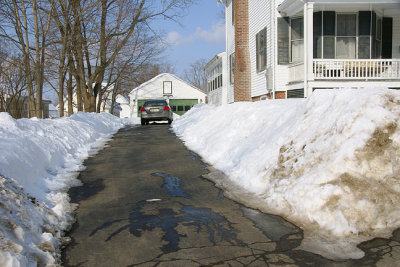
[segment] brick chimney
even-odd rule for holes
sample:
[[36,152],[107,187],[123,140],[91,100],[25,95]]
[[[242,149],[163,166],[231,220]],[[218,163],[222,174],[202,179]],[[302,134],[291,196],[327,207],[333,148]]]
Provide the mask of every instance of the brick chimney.
[[234,0],[234,7],[235,37],[235,55],[234,78],[234,102],[245,101],[251,101],[251,67],[249,45],[249,17],[248,0]]

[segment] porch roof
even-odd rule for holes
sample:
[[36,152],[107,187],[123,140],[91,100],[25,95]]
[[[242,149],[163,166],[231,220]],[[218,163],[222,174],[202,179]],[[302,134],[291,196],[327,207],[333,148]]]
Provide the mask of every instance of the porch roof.
[[285,0],[278,6],[277,10],[281,13],[284,13],[288,16],[292,16],[303,10],[304,4],[307,2],[314,3],[316,9],[323,8],[327,9],[329,8],[333,8],[336,6],[341,8],[348,8],[369,9],[377,9],[382,11],[386,15],[392,15],[400,13],[400,0],[343,0]]

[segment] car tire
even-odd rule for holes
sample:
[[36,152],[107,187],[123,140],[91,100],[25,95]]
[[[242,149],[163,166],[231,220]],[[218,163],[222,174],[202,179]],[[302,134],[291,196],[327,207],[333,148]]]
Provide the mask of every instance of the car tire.
[[141,119],[141,124],[142,126],[146,124],[146,121],[143,119]]
[[168,119],[168,124],[171,124],[172,122],[172,120],[170,119]]

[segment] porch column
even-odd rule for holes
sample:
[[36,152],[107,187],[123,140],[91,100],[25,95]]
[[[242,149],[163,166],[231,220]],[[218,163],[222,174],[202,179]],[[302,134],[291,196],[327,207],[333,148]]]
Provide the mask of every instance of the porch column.
[[305,2],[304,7],[304,96],[309,97],[312,92],[312,88],[309,88],[309,81],[314,80],[313,69],[313,12],[314,2]]

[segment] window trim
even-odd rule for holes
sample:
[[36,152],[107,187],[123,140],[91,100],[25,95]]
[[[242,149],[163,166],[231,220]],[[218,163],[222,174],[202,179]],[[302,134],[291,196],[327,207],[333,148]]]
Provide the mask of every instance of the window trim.
[[230,83],[231,85],[234,84],[234,73],[235,57],[235,52],[234,52],[230,54],[229,59],[229,64],[230,68],[229,66],[230,72]]
[[[293,58],[293,51],[292,46],[294,42],[301,42],[303,45],[304,48],[304,17],[300,16],[296,16],[294,17],[290,17],[289,39],[289,53],[290,63],[296,63],[304,61],[304,50],[303,48],[301,59],[294,61]],[[302,23],[302,34],[301,38],[297,39],[293,39],[292,36],[293,27],[292,26],[293,20],[299,20],[297,19],[301,19]]]
[[[265,70],[266,69],[267,61],[267,29],[265,26],[263,29],[259,31],[256,35],[256,68],[257,72],[261,72]],[[263,44],[262,42],[263,39]]]

